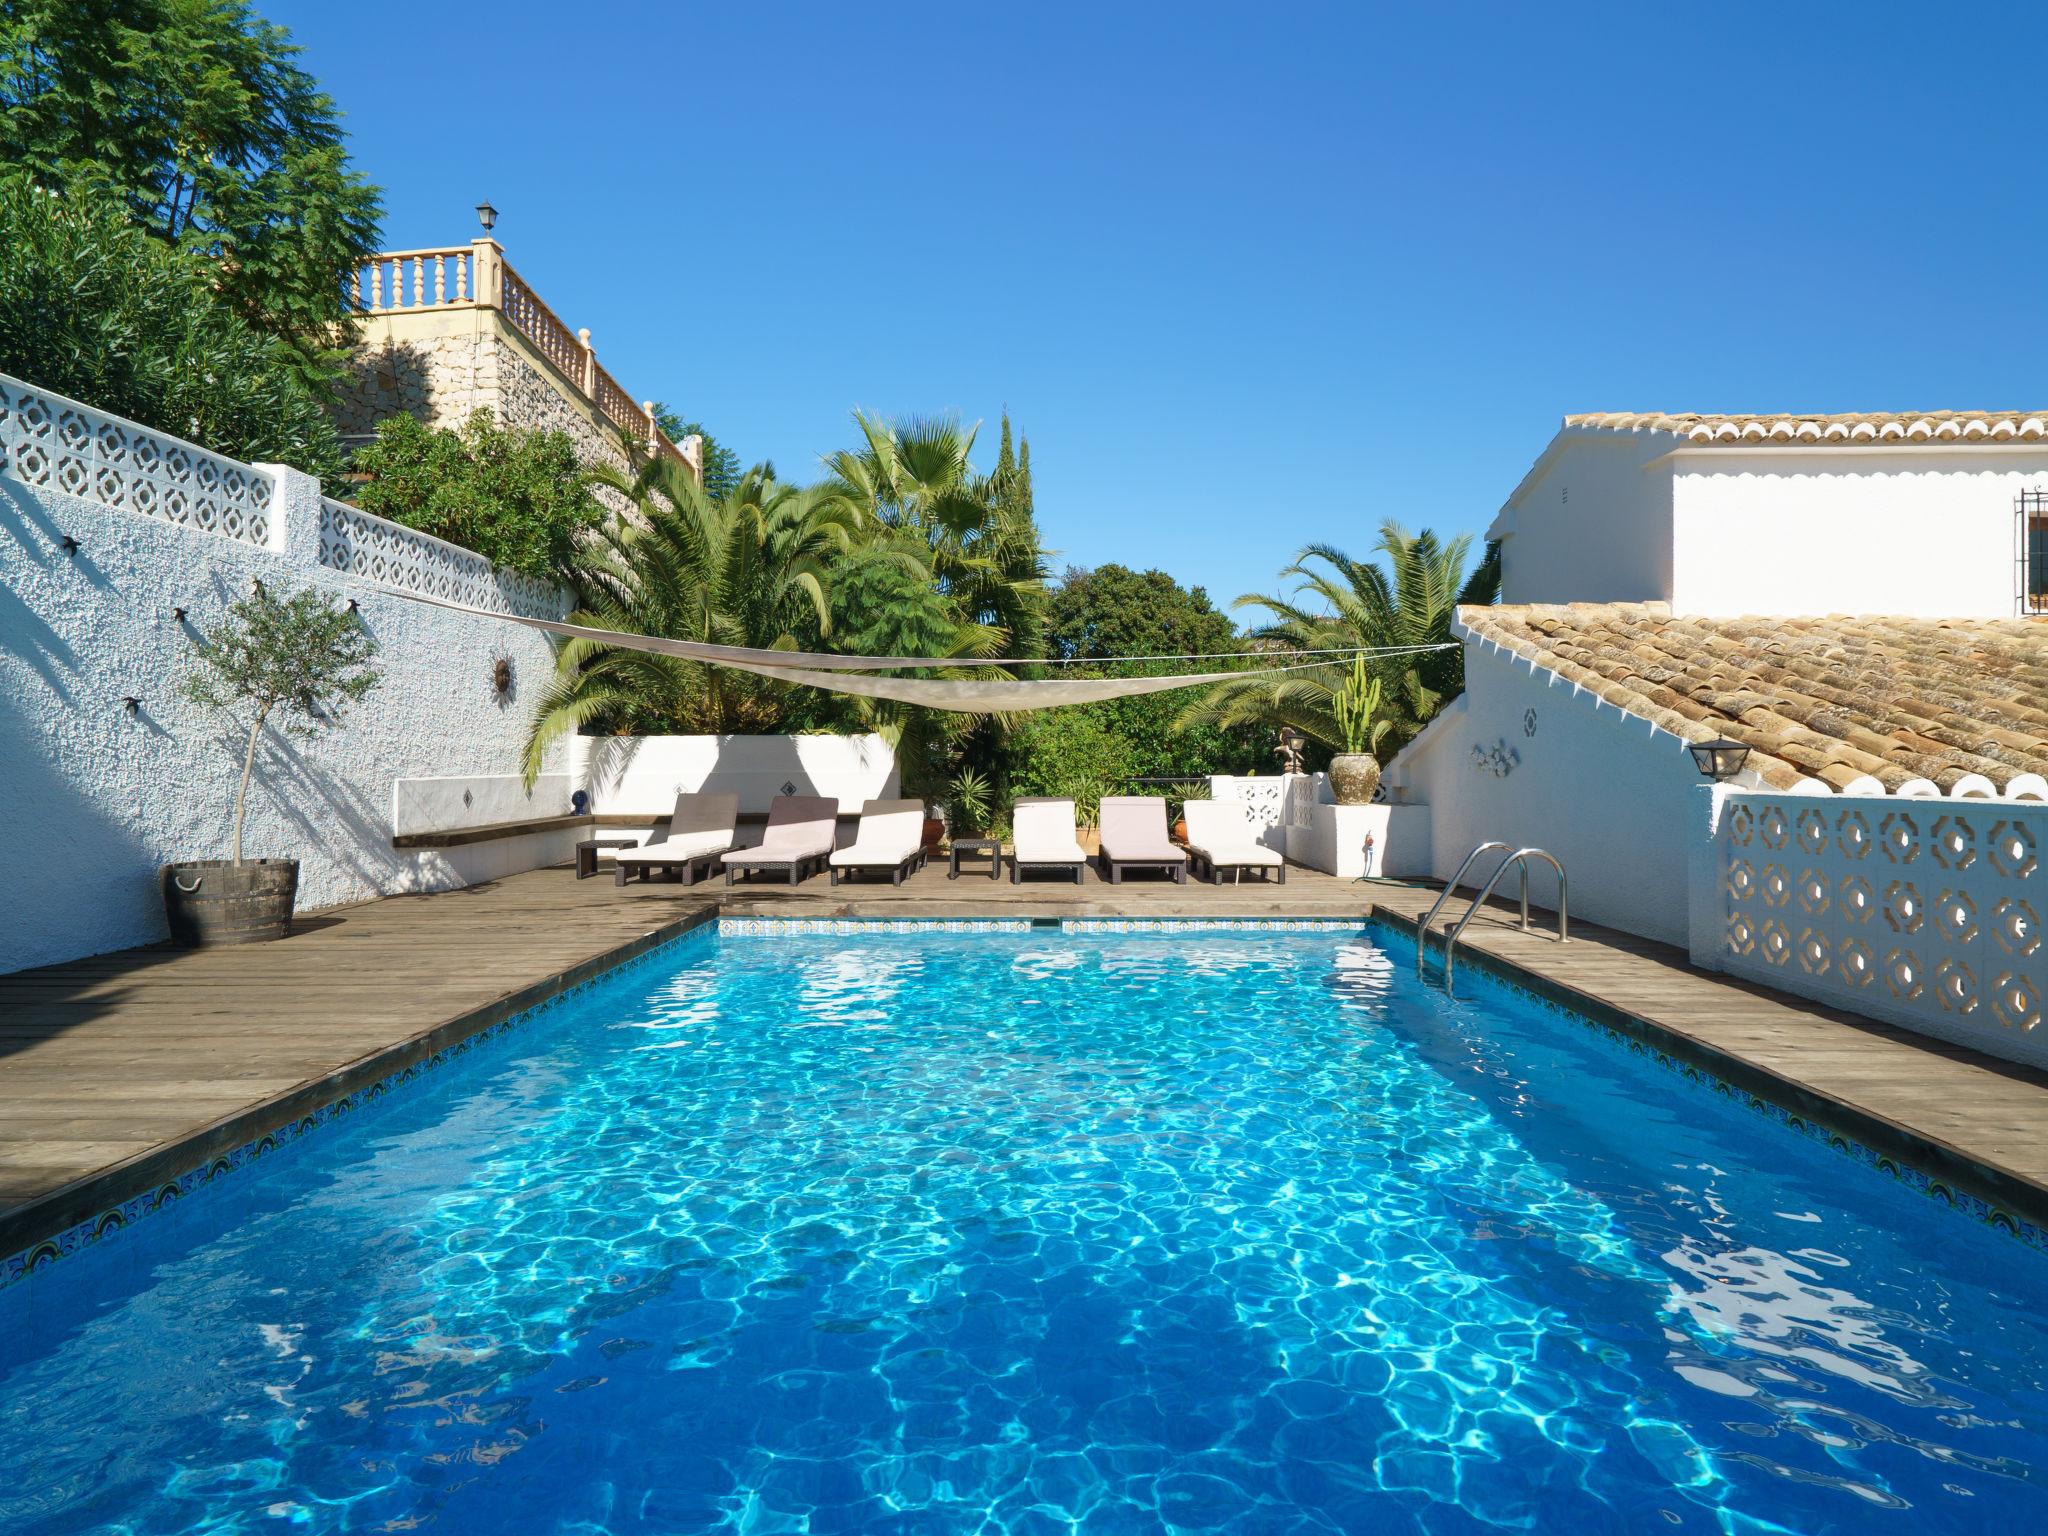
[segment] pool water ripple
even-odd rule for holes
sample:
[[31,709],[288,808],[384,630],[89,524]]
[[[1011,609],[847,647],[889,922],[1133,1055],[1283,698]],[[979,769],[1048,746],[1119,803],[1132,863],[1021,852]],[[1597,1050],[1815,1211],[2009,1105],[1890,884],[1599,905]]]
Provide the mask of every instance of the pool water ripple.
[[246,1180],[1,1293],[0,1529],[169,1536],[269,1531],[730,1532],[1732,1532],[1968,1531],[2039,1524],[2048,1511],[2048,1349],[2037,1308],[2039,1259],[1704,1093],[1692,1094],[1508,994],[1451,1005],[1362,937],[1025,936],[705,939],[532,1025],[509,1050],[444,1073]]

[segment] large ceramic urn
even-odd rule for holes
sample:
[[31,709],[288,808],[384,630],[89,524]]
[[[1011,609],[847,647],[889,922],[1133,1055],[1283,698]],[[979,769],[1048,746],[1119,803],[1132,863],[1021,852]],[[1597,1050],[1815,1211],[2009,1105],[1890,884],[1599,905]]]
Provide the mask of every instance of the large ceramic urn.
[[1336,802],[1345,805],[1371,804],[1381,778],[1381,765],[1371,753],[1341,753],[1332,757],[1328,770],[1329,780]]

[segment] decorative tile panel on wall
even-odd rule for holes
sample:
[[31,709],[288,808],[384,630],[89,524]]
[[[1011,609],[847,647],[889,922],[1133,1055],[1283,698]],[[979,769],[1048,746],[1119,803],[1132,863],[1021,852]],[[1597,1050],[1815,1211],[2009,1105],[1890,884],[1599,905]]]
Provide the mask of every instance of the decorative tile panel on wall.
[[483,556],[324,497],[320,515],[320,563],[398,589],[491,610],[559,620],[568,611],[565,595],[552,584],[495,567]]
[[115,509],[258,546],[267,546],[273,484],[268,474],[0,373],[0,472],[31,488],[58,491]]
[[2048,970],[2040,920],[2048,890],[2041,861],[2048,838],[2048,806],[1988,800],[1828,799],[1747,793],[1733,797],[1717,831],[1724,925],[1720,961],[1726,971],[2011,1059],[2048,1066],[2048,1028],[2044,1028],[2044,981]]

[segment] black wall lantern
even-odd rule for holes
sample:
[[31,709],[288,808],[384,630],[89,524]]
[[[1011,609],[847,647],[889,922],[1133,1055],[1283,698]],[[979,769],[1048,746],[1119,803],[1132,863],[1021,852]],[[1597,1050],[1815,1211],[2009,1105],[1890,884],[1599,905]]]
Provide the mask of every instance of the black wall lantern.
[[1707,742],[1689,743],[1689,751],[1701,775],[1715,782],[1726,782],[1733,779],[1742,769],[1750,749],[1744,744],[1723,737]]
[[475,209],[485,233],[488,237],[494,228],[498,212],[487,200],[478,204]]

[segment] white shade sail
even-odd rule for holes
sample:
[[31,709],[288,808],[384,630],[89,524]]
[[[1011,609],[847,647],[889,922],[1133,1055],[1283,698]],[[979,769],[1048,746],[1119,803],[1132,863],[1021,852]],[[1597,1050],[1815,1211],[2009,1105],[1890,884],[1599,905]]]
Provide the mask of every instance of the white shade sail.
[[[962,658],[852,656],[727,646],[616,631],[477,608],[419,594],[400,592],[395,595],[417,602],[614,647],[675,656],[840,693],[895,701],[937,710],[968,713],[1010,713],[1157,693],[1232,680],[1254,679],[1331,665],[1317,662],[1239,671],[1217,671],[1120,678],[1066,678],[1043,680],[882,678],[863,674],[894,669],[999,665]],[[1431,646],[1400,648],[1405,651],[1438,649]]]

